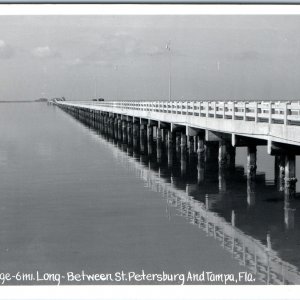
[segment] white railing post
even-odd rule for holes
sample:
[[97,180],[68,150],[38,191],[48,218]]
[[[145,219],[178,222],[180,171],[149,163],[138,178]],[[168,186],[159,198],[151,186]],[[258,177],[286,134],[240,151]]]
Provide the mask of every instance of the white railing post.
[[209,116],[209,103],[207,100],[206,105],[206,118],[210,117]]
[[233,101],[232,104],[232,120],[235,120],[235,101]]
[[244,118],[243,116],[244,121],[247,121],[247,114],[246,116],[247,112],[247,103],[245,100],[244,105]]
[[214,101],[214,106],[213,104],[214,112],[214,118],[216,118],[216,101]]
[[269,124],[272,124],[272,101],[270,101],[269,106]]
[[202,102],[200,100],[199,102],[199,117],[201,117],[201,106]]
[[223,110],[223,119],[226,119],[226,110],[225,101],[222,102]]
[[255,104],[255,108],[254,115],[256,116],[254,116],[256,124],[258,121],[258,103],[256,100]]
[[284,125],[288,125],[288,102],[285,102],[284,105]]

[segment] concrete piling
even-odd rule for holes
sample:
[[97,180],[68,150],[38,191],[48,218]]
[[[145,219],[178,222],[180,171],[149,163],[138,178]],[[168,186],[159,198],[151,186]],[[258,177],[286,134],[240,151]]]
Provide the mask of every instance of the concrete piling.
[[296,181],[297,183],[296,174],[296,164],[295,155],[291,154],[286,154],[285,159],[285,193],[291,196],[294,196],[296,191]]
[[251,145],[247,147],[247,177],[252,180],[254,180],[256,175],[257,163],[256,165],[257,157],[257,152],[256,145]]
[[157,127],[156,132],[156,143],[157,149],[156,147],[157,153],[157,159],[159,163],[161,161],[162,153],[162,129],[159,127]]

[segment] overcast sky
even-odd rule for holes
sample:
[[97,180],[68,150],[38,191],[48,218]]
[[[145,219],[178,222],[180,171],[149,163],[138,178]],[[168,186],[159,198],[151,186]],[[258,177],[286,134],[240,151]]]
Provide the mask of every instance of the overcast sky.
[[300,99],[300,16],[0,16],[0,100],[13,100],[36,99],[44,96],[49,98],[63,96],[69,99],[89,99],[96,96],[108,99],[168,99],[169,61],[165,43],[171,40],[172,99]]

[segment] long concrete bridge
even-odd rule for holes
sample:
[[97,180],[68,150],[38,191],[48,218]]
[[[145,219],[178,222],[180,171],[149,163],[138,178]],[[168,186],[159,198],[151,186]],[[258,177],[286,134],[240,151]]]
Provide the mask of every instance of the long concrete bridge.
[[[162,171],[166,175],[161,175],[161,166],[156,169],[150,159],[147,167],[141,162],[137,153],[143,153],[148,156],[154,154],[158,162],[165,156],[161,156],[161,147],[167,146],[168,169],[172,164],[172,149],[180,158],[180,169],[183,175],[190,154],[196,156],[198,188],[205,176],[203,163],[208,165],[211,160],[218,164],[214,157],[219,157],[218,184],[218,198],[226,191],[226,180],[222,171],[234,163],[234,148],[231,143],[235,140],[235,147],[240,146],[255,147],[261,143],[268,144],[269,138],[261,140],[245,136],[236,135],[234,139],[230,135],[234,134],[223,131],[218,132],[205,128],[194,127],[175,121],[168,124],[156,119],[133,116],[129,114],[111,112],[112,103],[105,104],[60,102],[54,103],[87,125],[98,130],[112,141],[118,141],[119,145],[125,146],[125,152],[111,143],[103,141],[121,163],[136,174],[146,185],[150,189],[162,193],[167,205],[167,214],[171,214],[170,210],[174,209],[192,224],[197,226],[209,236],[218,241],[224,250],[230,252],[233,258],[250,271],[261,281],[268,284],[300,284],[300,274],[297,267],[281,258],[279,254],[272,247],[272,236],[268,233],[266,237],[266,243],[244,232],[236,226],[237,213],[233,210],[229,221],[212,210],[212,200],[204,190],[201,199],[193,197],[193,184],[188,184],[182,189],[178,188],[174,174],[167,175],[166,170]],[[285,193],[284,218],[286,229],[293,228],[295,210],[289,206],[291,187],[287,187],[286,180],[279,180],[278,190],[289,191]],[[248,170],[247,175],[247,204],[252,207],[255,203],[255,184],[251,185],[254,180],[259,180],[260,175]],[[297,154],[297,145],[283,143],[282,148],[276,148],[276,157],[284,156],[284,158]],[[288,111],[286,119],[295,123],[287,123],[286,126],[297,126],[298,103],[287,104],[288,109],[293,108],[294,112]],[[224,158],[222,154],[224,143],[229,154]],[[266,185],[265,192],[271,194],[274,188]],[[277,174],[278,178],[284,178],[279,172],[279,166],[276,160]],[[196,135],[188,135],[195,130]],[[182,138],[187,143],[182,145]],[[156,148],[152,149],[153,144]]]
[[261,145],[267,145],[268,154],[275,155],[275,171],[283,185],[286,194],[294,195],[296,183],[296,155],[300,154],[300,102],[280,101],[174,101],[132,101],[76,102],[54,101],[52,103],[80,118],[88,118],[101,123],[107,131],[117,135],[122,135],[124,139],[131,139],[134,144],[140,143],[143,148],[144,141],[148,142],[148,152],[151,152],[152,140],[156,139],[156,151],[159,160],[161,153],[161,146],[163,141],[166,145],[170,152],[170,161],[172,158],[171,151],[174,147],[180,151],[183,163],[188,153],[197,153],[199,162],[216,153],[221,168],[235,164],[235,147],[247,147],[247,174],[250,180],[256,180],[256,146]]

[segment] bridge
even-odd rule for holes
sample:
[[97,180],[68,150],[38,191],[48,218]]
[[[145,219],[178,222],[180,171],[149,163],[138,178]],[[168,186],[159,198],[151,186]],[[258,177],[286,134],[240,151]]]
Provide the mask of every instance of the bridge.
[[[271,235],[267,233],[266,240],[266,245],[259,240],[245,233],[235,225],[236,213],[233,209],[229,221],[211,209],[211,199],[208,199],[207,194],[203,194],[202,199],[196,198],[192,196],[193,184],[188,184],[181,189],[176,186],[175,179],[172,174],[166,176],[166,171],[163,167],[154,167],[155,163],[148,160],[147,164],[141,160],[143,155],[138,155],[138,146],[134,146],[133,139],[127,139],[133,135],[128,136],[126,131],[124,135],[120,128],[115,131],[109,130],[108,127],[94,119],[87,117],[88,115],[78,115],[77,112],[72,110],[74,116],[101,134],[109,140],[102,138],[102,142],[112,153],[119,162],[126,168],[132,172],[141,180],[145,183],[145,186],[151,190],[162,194],[163,198],[166,202],[166,214],[170,219],[172,216],[172,210],[192,225],[197,227],[204,232],[210,238],[215,239],[223,250],[230,253],[232,257],[241,265],[254,274],[256,279],[267,284],[300,284],[300,274],[298,268],[294,265],[282,259],[278,253],[272,248]],[[255,189],[247,179],[247,201],[249,205],[253,205],[251,198],[255,193]],[[284,216],[287,228],[293,224],[292,208],[290,211],[286,206]],[[219,196],[221,196],[225,191],[222,175],[225,175],[219,169]],[[201,180],[201,175],[201,170],[197,178]],[[144,149],[143,154],[149,151]],[[143,143],[140,143],[139,147],[141,148]],[[201,162],[198,167],[201,169]],[[181,171],[185,172],[182,166]],[[271,189],[265,192],[270,193]],[[159,161],[159,155],[156,160]],[[165,173],[163,177],[161,172]]]
[[275,156],[275,171],[280,181],[286,194],[294,195],[296,185],[296,157],[300,152],[300,101],[131,101],[77,102],[53,101],[52,103],[80,118],[88,118],[100,123],[113,135],[121,135],[124,139],[131,140],[135,145],[140,144],[142,148],[145,140],[148,144],[148,151],[152,151],[152,141],[156,140],[156,151],[159,160],[161,153],[162,143],[165,143],[170,153],[169,159],[172,160],[171,153],[174,148],[181,152],[182,161],[184,162],[188,154],[197,153],[199,162],[205,160],[213,155],[218,157],[220,168],[228,167],[235,164],[235,147],[247,147],[247,175],[250,180],[255,180],[257,167],[256,146],[261,145],[267,145],[268,154]]

